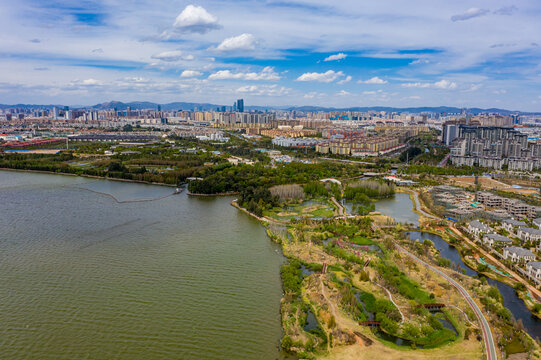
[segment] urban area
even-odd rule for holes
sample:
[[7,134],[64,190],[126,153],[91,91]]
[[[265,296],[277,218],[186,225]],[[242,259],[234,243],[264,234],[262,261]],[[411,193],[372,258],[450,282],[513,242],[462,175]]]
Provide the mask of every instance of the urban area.
[[280,246],[288,261],[281,266],[283,293],[280,308],[282,329],[281,350],[301,358],[368,358],[374,356],[391,359],[436,358],[541,359],[541,114],[460,110],[454,112],[432,111],[363,111],[302,109],[253,109],[239,99],[231,106],[197,106],[174,109],[169,105],[112,102],[84,108],[57,106],[3,106],[0,110],[0,169],[34,171],[171,186],[171,192],[183,196],[231,196],[231,205],[261,222],[270,238]]

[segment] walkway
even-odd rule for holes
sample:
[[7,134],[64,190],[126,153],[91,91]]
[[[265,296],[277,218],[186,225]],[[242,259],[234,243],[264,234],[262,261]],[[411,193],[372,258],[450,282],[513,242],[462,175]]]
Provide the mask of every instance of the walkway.
[[487,351],[487,360],[497,360],[497,354],[492,333],[488,322],[484,316],[481,310],[464,287],[463,287],[456,281],[442,271],[430,265],[409,252],[397,244],[396,243],[396,248],[403,252],[411,258],[416,261],[429,268],[446,279],[449,283],[455,287],[464,298],[474,312],[481,326],[481,330],[486,351]]

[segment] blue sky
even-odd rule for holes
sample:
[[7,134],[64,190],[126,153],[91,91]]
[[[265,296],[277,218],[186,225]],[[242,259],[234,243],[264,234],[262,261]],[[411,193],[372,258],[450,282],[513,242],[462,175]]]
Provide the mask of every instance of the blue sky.
[[129,101],[144,100],[159,102],[187,101],[229,104],[241,97],[250,105],[396,106],[402,107],[421,106],[497,107],[527,111],[541,111],[541,2],[533,0],[517,2],[499,0],[471,1],[419,0],[412,3],[399,0],[374,2],[347,0],[333,3],[321,0],[250,0],[182,1],[136,0],[128,2],[117,0],[78,1],[58,0],[0,0],[2,10],[0,16],[4,31],[0,39],[0,103],[55,103],[88,105],[111,100]]

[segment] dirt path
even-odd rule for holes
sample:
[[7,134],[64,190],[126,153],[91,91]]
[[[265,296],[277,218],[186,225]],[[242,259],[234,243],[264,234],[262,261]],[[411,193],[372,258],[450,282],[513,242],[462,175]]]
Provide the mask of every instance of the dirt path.
[[393,303],[398,310],[400,314],[402,319],[400,323],[403,323],[405,318],[402,312],[397,304],[395,303],[389,290],[383,286],[375,282],[373,283],[380,287],[381,287],[387,295],[392,303]]

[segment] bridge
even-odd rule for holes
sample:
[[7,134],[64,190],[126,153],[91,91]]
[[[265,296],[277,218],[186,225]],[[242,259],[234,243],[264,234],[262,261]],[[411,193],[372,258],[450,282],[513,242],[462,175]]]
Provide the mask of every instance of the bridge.
[[440,310],[447,306],[444,304],[420,304],[422,305],[417,305],[417,307],[423,307],[429,310]]

